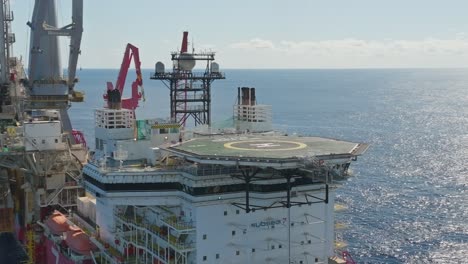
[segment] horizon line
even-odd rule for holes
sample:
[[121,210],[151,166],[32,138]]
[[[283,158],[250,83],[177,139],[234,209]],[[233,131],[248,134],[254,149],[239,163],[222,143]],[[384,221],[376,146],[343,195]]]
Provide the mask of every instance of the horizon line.
[[[444,70],[455,69],[457,70],[468,69],[468,65],[465,67],[363,67],[341,68],[284,68],[221,68],[224,70]],[[93,67],[79,67],[78,71],[83,69],[92,70],[118,70],[121,68]],[[154,70],[154,68],[146,68],[142,67],[141,70]],[[204,68],[196,68],[193,70],[204,70]],[[64,70],[68,70],[65,67]]]

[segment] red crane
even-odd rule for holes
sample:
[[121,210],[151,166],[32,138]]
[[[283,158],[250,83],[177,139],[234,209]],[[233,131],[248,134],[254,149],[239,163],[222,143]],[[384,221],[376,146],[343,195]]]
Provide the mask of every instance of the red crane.
[[[135,110],[138,106],[138,102],[141,100],[142,96],[144,101],[144,94],[142,76],[140,68],[141,64],[139,56],[139,51],[137,47],[129,43],[128,42],[126,48],[121,66],[117,80],[115,86],[111,82],[107,82],[107,93],[103,95],[104,99],[108,102],[108,108],[109,106],[109,92],[117,92],[122,96],[128,71],[133,58],[134,61],[137,78],[132,84],[132,96],[129,98],[121,98],[121,107],[125,109]],[[137,90],[140,88],[141,92]]]

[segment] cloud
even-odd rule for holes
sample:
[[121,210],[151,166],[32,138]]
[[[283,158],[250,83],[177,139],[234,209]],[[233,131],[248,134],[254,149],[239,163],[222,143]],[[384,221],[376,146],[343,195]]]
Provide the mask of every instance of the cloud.
[[216,50],[216,46],[217,45],[208,43],[206,44],[202,44],[195,48],[205,51],[208,50]]
[[239,42],[231,44],[230,47],[236,49],[274,49],[275,47],[272,41],[266,40],[264,40],[260,38],[255,38],[245,42]]
[[259,49],[267,49],[291,53],[299,53],[326,54],[332,53],[345,55],[362,56],[372,56],[386,54],[400,55],[415,54],[433,54],[437,53],[442,54],[459,54],[468,52],[468,39],[463,37],[463,33],[458,33],[456,39],[443,39],[429,38],[422,40],[363,40],[350,38],[338,40],[308,41],[291,41],[283,40],[276,44],[269,40],[256,38],[243,42],[232,43],[229,47],[235,49],[242,49],[246,50]]
[[[245,58],[246,54],[251,58],[249,67],[255,68],[272,67],[330,67],[334,68],[375,67],[466,67],[468,58],[468,39],[464,33],[457,33],[453,38],[447,39],[429,37],[417,40],[392,39],[378,40],[368,40],[353,38],[337,39],[333,40],[301,41],[284,40],[275,42],[270,40],[255,38],[248,41],[243,41],[230,44],[223,52],[233,61],[236,67],[242,67],[243,61],[236,58]],[[255,52],[262,49],[261,53]]]
[[282,41],[280,48],[288,52],[295,53],[301,53],[308,52],[324,54],[332,52],[336,54],[355,56],[399,55],[434,54],[453,54],[468,53],[468,40],[464,39],[455,39],[449,40],[429,38],[422,40],[385,40],[381,41],[373,40],[346,39],[340,40],[310,41],[295,42],[293,41]]

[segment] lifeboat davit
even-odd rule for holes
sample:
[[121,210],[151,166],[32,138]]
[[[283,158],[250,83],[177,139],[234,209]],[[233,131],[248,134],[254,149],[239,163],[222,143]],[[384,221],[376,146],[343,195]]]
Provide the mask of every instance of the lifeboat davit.
[[62,235],[62,233],[67,231],[71,228],[67,222],[67,218],[61,213],[57,211],[54,211],[51,216],[47,219],[45,223],[46,225],[54,235]]
[[65,241],[68,246],[74,251],[77,253],[82,254],[80,255],[90,256],[90,252],[95,249],[95,247],[92,243],[87,235],[79,228],[73,227],[75,228],[70,228],[70,230],[66,232],[66,237]]

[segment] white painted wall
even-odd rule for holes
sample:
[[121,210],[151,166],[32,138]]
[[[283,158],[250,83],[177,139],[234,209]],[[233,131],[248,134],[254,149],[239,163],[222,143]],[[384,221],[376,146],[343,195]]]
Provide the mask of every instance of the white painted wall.
[[151,141],[149,140],[122,140],[117,142],[117,145],[115,150],[113,151],[120,149],[127,152],[127,158],[123,160],[131,160],[144,159],[148,157],[148,150],[151,146]]
[[109,139],[122,140],[129,139],[133,139],[134,137],[134,128],[119,128],[109,129],[97,127],[95,127],[95,137],[98,138],[105,140]]
[[[196,236],[197,248],[196,263],[270,263],[288,263],[288,208],[278,208],[258,211],[247,213],[243,210],[234,206],[228,202],[220,205],[197,206],[196,211],[197,232]],[[334,224],[332,220],[333,204],[318,203],[310,205],[295,206],[290,209],[292,226],[290,230],[291,234],[291,252],[292,260],[301,261],[305,263],[315,263],[315,257],[322,261],[326,261],[327,257],[333,252],[333,232]],[[262,204],[268,204],[273,201],[252,200],[251,203]],[[316,223],[318,220],[306,215],[311,215],[328,221]],[[264,224],[268,222],[276,222],[275,226]],[[219,259],[216,259],[216,254],[219,254]],[[321,241],[315,237],[319,237],[324,241]],[[302,199],[296,196],[295,200]],[[223,215],[226,210],[228,215]],[[205,255],[207,260],[202,260]],[[231,234],[235,230],[235,235]],[[206,240],[202,237],[206,235]],[[251,252],[254,247],[255,252]]]
[[[192,238],[196,243],[197,251],[190,259],[192,263],[287,263],[288,257],[288,208],[277,208],[265,210],[259,210],[247,214],[244,210],[233,205],[234,201],[242,203],[246,201],[242,194],[236,194],[237,200],[233,200],[222,194],[197,197],[192,197],[180,192],[141,192],[101,193],[96,205],[96,220],[101,229],[101,235],[108,241],[114,241],[113,231],[114,223],[112,205],[152,205],[181,206],[174,213],[179,216],[183,209],[186,222],[192,219],[196,225],[196,235]],[[328,257],[333,255],[334,243],[334,190],[330,189],[328,205],[322,202],[310,205],[295,206],[290,209],[292,225],[290,229],[291,235],[291,255],[293,261],[307,263],[315,263],[315,259],[326,262]],[[268,205],[279,198],[269,198],[267,197],[284,196],[284,193],[272,194],[264,194],[252,193],[251,204]],[[291,199],[295,201],[306,201],[300,190],[306,187],[295,189],[297,196]],[[307,191],[306,193],[324,198],[325,190]],[[268,223],[275,222],[274,226]],[[220,258],[215,259],[218,253]],[[208,236],[204,240],[203,235]],[[206,261],[202,260],[206,256]]]
[[63,149],[66,147],[66,143],[62,141],[62,134],[61,123],[58,121],[37,121],[33,122],[24,124],[24,134],[25,132],[24,144],[27,151],[36,151]]
[[113,232],[115,224],[115,221],[113,216],[113,212],[114,206],[110,203],[108,199],[104,198],[97,197],[96,202],[96,223],[99,227],[99,233],[103,240],[110,241],[110,242],[114,241],[114,236]]

